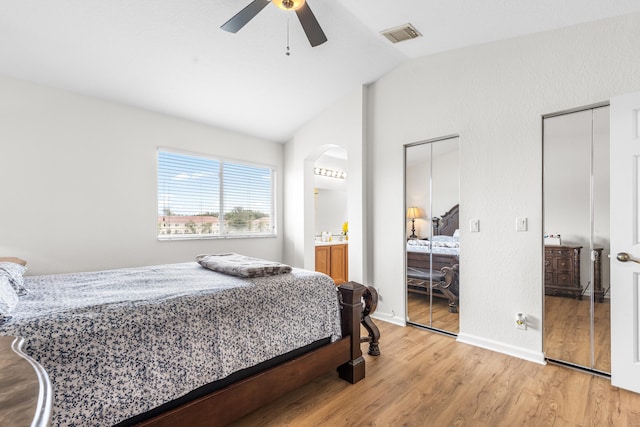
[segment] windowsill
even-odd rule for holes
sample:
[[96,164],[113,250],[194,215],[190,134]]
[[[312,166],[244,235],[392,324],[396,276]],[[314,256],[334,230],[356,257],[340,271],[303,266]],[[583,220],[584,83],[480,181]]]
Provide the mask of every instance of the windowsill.
[[217,240],[240,239],[270,238],[275,238],[278,236],[275,234],[271,234],[267,235],[234,235],[214,236],[192,235],[168,235],[158,236],[157,239],[159,241],[173,241],[196,240]]

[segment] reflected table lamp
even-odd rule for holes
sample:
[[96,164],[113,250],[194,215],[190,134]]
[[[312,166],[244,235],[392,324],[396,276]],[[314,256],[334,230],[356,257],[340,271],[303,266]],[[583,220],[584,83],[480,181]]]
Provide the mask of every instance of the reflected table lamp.
[[420,217],[419,210],[419,208],[415,207],[409,207],[407,212],[407,216],[410,220],[411,218],[412,225],[412,229],[411,227],[412,234],[408,237],[411,239],[415,239],[418,237],[415,233],[415,219]]

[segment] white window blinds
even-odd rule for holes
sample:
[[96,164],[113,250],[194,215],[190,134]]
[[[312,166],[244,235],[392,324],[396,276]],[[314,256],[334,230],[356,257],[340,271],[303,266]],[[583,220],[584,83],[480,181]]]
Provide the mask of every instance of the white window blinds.
[[158,153],[158,239],[179,239],[221,237],[275,236],[275,210],[274,206],[275,170],[268,166],[241,164],[203,156],[179,153],[161,149]]

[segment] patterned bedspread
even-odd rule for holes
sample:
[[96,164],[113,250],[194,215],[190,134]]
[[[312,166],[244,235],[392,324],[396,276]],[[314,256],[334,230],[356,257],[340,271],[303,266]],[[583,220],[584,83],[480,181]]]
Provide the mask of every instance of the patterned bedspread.
[[340,335],[339,307],[336,287],[328,276],[294,268],[291,274],[249,279],[230,276],[208,270],[195,263],[188,263],[87,273],[25,277],[28,294],[21,297],[11,319],[0,326],[0,335],[14,335],[26,338],[25,352],[42,364],[50,376],[54,392],[53,425],[100,426],[112,425],[186,394],[197,387],[223,378],[234,372],[327,337],[337,340]]

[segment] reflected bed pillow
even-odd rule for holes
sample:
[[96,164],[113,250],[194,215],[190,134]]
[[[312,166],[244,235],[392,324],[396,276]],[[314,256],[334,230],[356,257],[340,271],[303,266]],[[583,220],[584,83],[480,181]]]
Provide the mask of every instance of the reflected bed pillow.
[[433,242],[453,242],[457,243],[460,239],[457,237],[445,235],[435,235],[437,236],[433,236],[429,239]]
[[[457,238],[453,238],[450,236],[435,236],[434,235],[434,240],[428,241],[430,240],[410,240],[406,243],[410,246],[429,246],[436,247],[459,248],[459,242]],[[435,239],[437,237],[447,237],[450,239]]]

